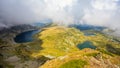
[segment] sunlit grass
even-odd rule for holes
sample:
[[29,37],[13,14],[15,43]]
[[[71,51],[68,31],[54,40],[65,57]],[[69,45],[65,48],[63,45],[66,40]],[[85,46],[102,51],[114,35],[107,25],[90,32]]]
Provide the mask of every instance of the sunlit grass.
[[77,60],[72,60],[68,62],[67,62],[59,67],[60,68],[84,68],[84,67],[87,63],[87,62],[79,59]]
[[81,31],[74,28],[70,28],[61,26],[52,26],[54,27],[44,28],[42,32],[40,32],[37,36],[38,39],[42,40],[42,44],[40,45],[43,49],[41,50],[37,53],[33,53],[32,56],[35,57],[42,55],[49,55],[54,56],[56,57],[65,55],[69,53],[76,52],[74,51],[79,51],[79,50],[76,46],[79,44],[81,44],[86,41],[91,41],[93,44],[94,45],[100,49],[106,49],[106,46],[108,43],[114,46],[115,47],[120,47],[120,44],[118,44],[115,42],[111,42],[111,39],[108,38],[101,34],[97,33],[94,33],[97,35],[93,36],[85,36]]
[[[40,46],[44,49],[42,50],[41,50],[39,55],[47,55],[56,56],[56,57],[64,55],[71,52],[77,51],[79,50],[76,46],[77,44],[81,42],[82,43],[85,39],[82,40],[78,39],[84,37],[82,32],[81,32],[78,30],[74,28],[69,28],[58,26],[60,27],[53,27],[47,28],[43,31],[40,33],[39,34],[38,38],[39,36],[39,40],[40,38],[43,42],[44,43]],[[37,54],[33,54],[33,56],[37,56],[39,54],[35,53]]]

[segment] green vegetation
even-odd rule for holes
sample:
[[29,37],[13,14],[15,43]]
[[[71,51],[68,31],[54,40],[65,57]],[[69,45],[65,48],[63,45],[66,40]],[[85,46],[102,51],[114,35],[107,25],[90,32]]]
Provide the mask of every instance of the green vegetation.
[[107,44],[106,47],[107,51],[108,51],[114,54],[120,55],[120,48],[116,48],[109,44]]
[[76,60],[72,60],[60,66],[59,68],[84,68],[85,65],[87,65],[87,62],[80,59]]
[[102,49],[98,49],[100,52],[111,56],[115,56],[114,55],[106,50]]
[[[59,26],[51,26],[53,27],[44,28],[43,31],[37,34],[36,37],[37,38],[41,40],[42,40],[42,44],[39,45],[44,49],[37,51],[39,52],[33,52],[32,55],[34,57],[38,57],[42,55],[47,56],[49,56],[47,55],[57,57],[65,55],[69,53],[72,53],[76,51],[79,51],[79,48],[77,48],[78,43],[80,46],[78,47],[82,47],[83,44],[82,43],[86,41],[91,41],[89,42],[93,43],[94,46],[90,46],[87,48],[94,48],[92,49],[99,48],[98,50],[105,49],[103,50],[107,51],[102,53],[107,53],[109,55],[113,55],[109,53],[110,49],[112,48],[110,48],[108,52],[108,49],[106,49],[106,45],[109,44],[117,48],[120,48],[120,44],[119,44],[116,42],[114,42],[110,39],[106,37],[102,34],[98,33],[94,31],[91,32],[95,32],[96,35],[92,36],[85,36],[84,33],[79,30],[78,30],[74,28],[70,28]],[[89,45],[87,44],[86,43],[84,48]],[[115,51],[118,52],[118,51],[119,50]],[[114,53],[117,54],[119,53]],[[33,45],[35,45],[34,43]]]
[[77,44],[81,42],[81,44],[84,40],[85,39],[81,39],[79,38],[84,38],[83,33],[78,30],[74,28],[70,28],[62,27],[58,26],[60,27],[53,27],[45,28],[44,31],[40,32],[38,36],[38,38],[42,40],[42,42],[43,42],[41,46],[43,49],[39,51],[41,52],[37,53],[33,53],[32,55],[33,57],[37,57],[41,55],[45,55],[44,56],[48,55],[56,57],[62,56],[72,52],[78,51],[79,50],[76,46]]
[[[34,36],[35,40],[31,42],[26,43],[18,44],[11,45],[7,42],[0,39],[0,50],[1,48],[0,58],[2,61],[2,63],[5,59],[9,59],[9,57],[16,56],[19,58],[20,58],[20,62],[17,63],[21,64],[27,61],[33,62],[31,61],[36,61],[36,65],[38,63],[40,64],[40,68],[84,68],[84,66],[87,68],[93,67],[94,68],[98,68],[99,66],[103,66],[103,67],[100,68],[104,68],[104,67],[104,65],[109,66],[119,65],[120,63],[118,59],[119,57],[120,59],[120,45],[118,41],[113,41],[113,39],[111,39],[105,36],[104,35],[94,31],[93,31],[90,33],[95,32],[93,36],[85,36],[83,32],[79,30],[74,28],[70,28],[61,26],[53,26],[55,25],[46,28],[43,28],[42,31]],[[84,44],[87,40],[89,44]],[[80,49],[77,47],[82,47],[82,49]],[[9,66],[9,62],[4,64],[8,64]],[[8,67],[12,67],[14,66],[10,66]],[[105,64],[103,63],[104,61],[105,63]],[[2,58],[5,57],[7,58]],[[94,48],[93,46],[94,44]],[[24,62],[22,62],[23,60]],[[99,64],[98,62],[99,60]],[[98,67],[96,67],[97,65]],[[79,43],[79,46],[78,45]],[[109,60],[111,61],[108,61]]]
[[95,57],[99,54],[97,53],[88,53],[90,54],[86,54],[86,56],[91,56]]
[[33,52],[34,53],[40,52],[38,51],[42,49],[42,47],[40,46],[42,43],[42,41],[40,40],[35,40],[37,41],[33,42],[22,44],[18,44],[20,45],[15,48],[15,53],[16,55],[24,60],[28,60],[32,58],[35,58],[31,56]]
[[[91,53],[86,54],[89,50],[85,50],[85,54],[82,56],[83,57],[84,56],[85,56],[89,59],[92,57],[93,57],[98,60],[103,58],[106,59],[111,58],[109,57],[114,57],[118,54],[118,50],[120,46],[120,44],[117,44],[119,43],[113,41],[102,34],[100,33],[98,33],[94,31],[96,35],[92,36],[85,36],[84,33],[79,30],[78,30],[74,28],[69,28],[57,26],[53,27],[45,28],[40,34],[39,32],[38,38],[42,40],[43,42],[44,43],[40,46],[44,49],[41,50],[37,53],[33,53],[32,55],[33,57],[37,57],[41,55],[48,56],[53,56],[57,58],[58,57],[67,55],[73,53],[77,53],[75,52],[82,51],[77,47],[78,43],[80,48],[82,46],[85,41],[89,41],[93,44],[90,45],[94,45],[94,48],[92,49],[96,50]],[[75,63],[70,64],[72,63],[69,63],[70,59],[71,59],[73,58],[68,58],[63,60],[68,62],[63,62],[58,59],[52,61],[52,59],[50,62],[46,63],[41,67],[44,68],[48,68],[46,67],[55,68],[59,67],[57,65],[59,64],[61,68],[65,66],[69,66],[71,67],[67,67],[68,68],[72,67],[73,68],[71,65],[73,64],[74,67],[74,64]],[[74,58],[77,58],[80,59],[81,57],[80,57],[78,58],[78,55],[81,54],[81,56],[84,52],[83,51],[79,53],[77,54],[73,54],[75,55]],[[110,48],[110,46],[107,50],[107,44],[109,44],[115,47],[116,48]],[[88,44],[84,44],[86,46],[82,49],[84,50]],[[113,50],[117,52],[117,53],[111,52],[109,51],[113,51]],[[81,59],[84,60],[85,60],[85,58]],[[86,60],[87,63],[89,60]],[[65,63],[62,65],[60,64]],[[51,66],[48,65],[51,64]],[[87,47],[90,48],[92,47]],[[71,56],[73,56],[72,54]]]

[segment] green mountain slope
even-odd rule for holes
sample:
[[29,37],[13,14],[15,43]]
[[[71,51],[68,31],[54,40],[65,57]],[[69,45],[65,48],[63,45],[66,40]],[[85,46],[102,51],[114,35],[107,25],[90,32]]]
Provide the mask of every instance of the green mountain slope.
[[[1,41],[0,39],[0,43],[1,48],[0,59],[2,59],[2,61],[0,63],[0,65],[2,65],[5,67],[17,68],[19,65],[19,68],[25,68],[23,67],[34,68],[71,68],[69,67],[76,68],[119,68],[120,66],[120,42],[114,40],[114,39],[107,37],[99,32],[89,30],[87,31],[81,31],[73,27],[54,26],[50,26],[52,27],[47,27],[42,29],[42,31],[34,36],[35,40],[31,42],[18,44],[17,43],[11,45],[7,43],[3,43],[2,39]],[[83,34],[86,32],[89,33],[94,33],[94,35],[87,35]],[[8,46],[5,46],[7,44]],[[5,47],[3,47],[4,45]]]

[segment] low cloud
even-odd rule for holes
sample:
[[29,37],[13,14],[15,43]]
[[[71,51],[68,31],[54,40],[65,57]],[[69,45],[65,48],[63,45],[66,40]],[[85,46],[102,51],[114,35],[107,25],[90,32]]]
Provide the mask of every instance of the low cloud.
[[120,0],[0,0],[0,27],[9,27],[14,25],[25,24],[33,23],[42,21],[43,20],[50,19],[54,22],[58,24],[68,25],[71,24],[76,24],[80,23],[84,24],[84,23],[92,25],[103,26],[108,27],[112,29],[117,29],[118,33],[120,29]]

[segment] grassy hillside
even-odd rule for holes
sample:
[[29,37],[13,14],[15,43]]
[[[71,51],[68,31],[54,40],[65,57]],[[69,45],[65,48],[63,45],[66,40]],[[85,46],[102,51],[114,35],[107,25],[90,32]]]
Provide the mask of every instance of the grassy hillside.
[[[120,42],[117,41],[111,38],[105,36],[105,35],[95,31],[89,31],[91,30],[85,31],[81,31],[73,27],[54,26],[50,26],[42,29],[41,32],[35,35],[35,40],[31,42],[19,44],[15,44],[10,46],[11,45],[1,40],[0,41],[0,47],[1,51],[0,55],[1,55],[0,59],[3,59],[0,64],[5,64],[4,66],[8,65],[12,65],[12,68],[17,67],[18,65],[22,68],[28,66],[28,68],[33,66],[33,68],[38,68],[36,67],[43,68],[71,68],[69,67],[76,68],[84,68],[82,67],[88,68],[92,68],[90,67],[97,68],[116,68],[120,67]],[[84,34],[84,32],[90,32],[95,34],[93,35],[88,36]],[[82,47],[82,49],[78,48],[83,45],[83,44],[88,46],[88,47]],[[88,45],[92,46],[93,44],[94,49],[87,48],[90,47]],[[14,61],[15,62],[11,61],[11,58],[15,58]],[[87,41],[91,44],[85,44],[85,43]],[[27,65],[24,64],[28,63],[27,64]],[[6,45],[7,44],[7,47]]]
[[[85,36],[84,33],[79,30],[75,29],[76,28],[72,28],[57,26],[53,26],[55,27],[44,28],[42,32],[41,32],[37,35],[38,39],[42,40],[43,44],[42,42],[41,47],[44,48],[36,53],[34,53],[33,52],[32,57],[36,57],[36,58],[42,55],[50,58],[54,58],[58,58],[62,56],[65,56],[72,53],[77,53],[75,52],[81,51],[78,47],[77,49],[77,45],[80,44],[84,43],[86,41],[91,41],[94,45],[94,46],[98,47],[89,55],[94,55],[91,57],[90,58],[87,54],[86,56],[90,59],[87,60],[86,59],[80,59],[80,61],[82,61],[86,60],[87,61],[85,62],[90,62],[88,61],[89,60],[93,57],[95,58],[96,53],[94,53],[94,51],[97,52],[96,51],[98,52],[103,55],[105,55],[102,57],[106,58],[107,57],[107,59],[111,60],[111,61],[108,62],[112,63],[110,62],[113,61],[114,63],[115,61],[118,66],[120,63],[118,60],[117,62],[116,56],[119,57],[120,53],[119,55],[119,50],[120,46],[119,42],[113,40],[108,38],[109,37],[106,37],[102,34],[95,32],[96,35],[94,36]],[[60,68],[66,66],[67,63],[68,64],[68,66],[72,64],[68,62],[62,62],[65,61],[60,62],[58,61],[52,62],[52,59],[51,61],[49,61],[43,65],[43,68],[48,68],[46,67],[52,68],[58,68],[59,65],[63,64],[62,66],[60,66]],[[73,54],[76,56],[73,58],[77,59],[76,55],[82,55],[83,52],[81,52],[77,54]],[[72,58],[67,58],[67,61],[68,61]],[[49,66],[50,63],[51,65],[52,67],[49,67]],[[110,57],[112,57],[113,60],[110,59]],[[104,61],[107,61],[103,59],[101,59]],[[53,65],[57,65],[57,67],[55,66]],[[100,61],[101,63],[103,62],[101,61]],[[65,64],[64,65],[63,63],[65,63]],[[109,58],[108,56],[110,56]],[[81,58],[80,56],[79,58]],[[53,61],[55,60],[53,59],[53,60]],[[90,66],[89,64],[88,66]],[[48,63],[48,66],[47,64]],[[103,65],[104,67],[104,64]]]
[[[41,41],[42,39],[43,44],[40,46],[44,49],[40,50],[40,52],[38,53],[34,53],[32,56],[36,57],[40,55],[55,57],[56,57],[68,54],[69,53],[74,52],[80,50],[75,46],[79,43],[81,43],[85,41],[85,39],[83,35],[83,33],[78,30],[74,28],[69,28],[58,26],[60,27],[54,27],[46,28],[41,32],[39,33],[38,37]],[[84,39],[79,39],[82,38]]]
[[43,66],[42,66],[38,68],[85,68],[83,67],[88,68],[109,68],[109,67],[113,68],[117,68],[118,66],[115,65],[119,65],[120,61],[119,62],[120,57],[119,56],[113,57],[109,56],[111,55],[104,54],[98,51],[90,49],[84,49],[79,51],[63,56],[57,58],[46,62]]
[[[74,28],[71,28],[59,26],[53,26],[55,27],[44,28],[43,31],[38,34],[37,37],[40,40],[42,40],[42,42],[41,46],[43,49],[36,53],[33,53],[32,56],[35,57],[42,55],[52,57],[50,58],[54,57],[53,58],[65,55],[69,53],[76,52],[74,51],[79,51],[79,49],[77,47],[78,44],[81,44],[85,42],[85,41],[89,41],[93,43],[93,45],[97,47],[96,49],[107,54],[112,55],[111,53],[115,54],[120,55],[120,51],[119,50],[120,46],[119,42],[113,41],[115,40],[110,39],[99,33],[94,33],[97,35],[93,36],[85,36],[81,31]],[[113,51],[114,49],[114,53]]]

